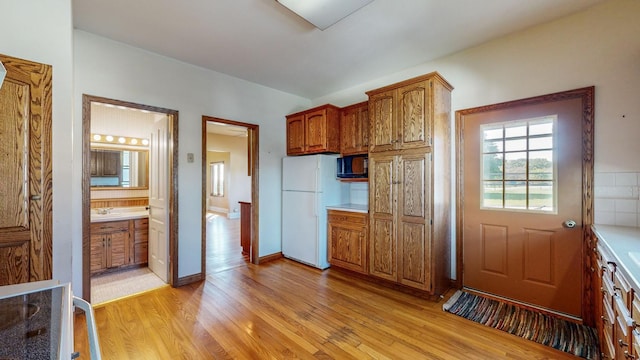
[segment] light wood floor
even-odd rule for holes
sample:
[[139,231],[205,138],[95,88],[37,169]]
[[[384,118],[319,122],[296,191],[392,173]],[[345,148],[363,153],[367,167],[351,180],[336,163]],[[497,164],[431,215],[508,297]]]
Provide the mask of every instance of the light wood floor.
[[[277,359],[294,358],[313,359],[575,359],[574,356],[474,323],[441,310],[442,302],[432,302],[366,282],[357,281],[336,270],[320,271],[285,259],[257,266],[249,264],[210,274],[206,281],[178,288],[164,288],[104,305],[95,309],[103,359]],[[83,359],[88,359],[87,342],[83,316],[76,316],[76,350],[80,351]]]
[[240,241],[240,219],[227,219],[226,215],[222,215],[214,213],[207,213],[206,224],[206,274],[210,274],[227,270],[234,267],[240,266],[244,266],[249,259],[248,256],[243,256]]

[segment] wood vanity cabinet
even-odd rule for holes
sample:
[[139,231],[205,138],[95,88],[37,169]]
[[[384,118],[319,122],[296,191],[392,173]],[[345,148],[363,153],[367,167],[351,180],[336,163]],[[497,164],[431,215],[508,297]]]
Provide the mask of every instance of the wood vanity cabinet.
[[302,155],[318,153],[340,153],[340,108],[328,104],[286,116],[287,132],[287,155]]
[[107,269],[116,268],[128,265],[130,261],[129,238],[130,233],[129,228],[129,220],[101,222],[91,223],[91,274],[103,271]]
[[368,240],[368,214],[364,213],[335,210],[328,210],[328,241],[329,245],[328,260],[331,265],[343,268],[364,274],[368,274],[367,258]]
[[340,151],[343,156],[348,155],[367,154],[369,149],[369,126],[368,103],[367,101],[341,108],[340,134],[341,144]]
[[148,263],[148,218],[135,219],[91,223],[90,232],[91,253],[90,268],[91,274],[96,274],[110,270],[119,269],[131,266],[143,265]]
[[433,296],[443,294],[450,286],[450,187],[451,174],[450,105],[451,86],[435,72],[369,92],[369,114],[370,118],[369,159],[369,274],[382,279],[427,292]]
[[132,263],[137,265],[148,264],[148,218],[142,218],[133,220],[133,227],[134,233],[132,245],[131,249],[132,253]]

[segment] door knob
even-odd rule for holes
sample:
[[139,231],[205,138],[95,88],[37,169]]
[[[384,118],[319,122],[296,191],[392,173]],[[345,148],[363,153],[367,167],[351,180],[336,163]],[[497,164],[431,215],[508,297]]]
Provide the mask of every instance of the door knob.
[[564,227],[569,228],[575,228],[576,224],[577,223],[573,220],[569,219],[570,220],[567,220],[563,223]]

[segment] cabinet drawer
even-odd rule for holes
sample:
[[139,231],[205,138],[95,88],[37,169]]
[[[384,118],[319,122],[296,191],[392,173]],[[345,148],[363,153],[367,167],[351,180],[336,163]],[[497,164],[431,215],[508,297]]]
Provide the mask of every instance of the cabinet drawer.
[[344,211],[334,210],[328,210],[328,222],[346,222],[355,225],[362,225],[366,226],[367,224],[368,214],[364,213],[360,213]]
[[614,294],[615,294],[613,281],[610,278],[603,276],[602,281],[602,286],[601,290],[603,294],[603,298],[605,303],[607,303],[611,306],[613,306],[612,299],[613,301]]
[[129,231],[129,220],[125,220],[123,221],[106,222],[94,223],[91,224],[91,233],[109,233],[123,231]]
[[639,325],[640,327],[640,298],[637,293],[633,293],[633,299],[631,309],[631,316],[635,323]]
[[604,303],[603,306],[602,323],[603,321],[603,332],[608,335],[609,339],[613,339],[614,334],[613,333],[614,329],[615,317],[611,303]]
[[135,219],[134,222],[134,226],[136,230],[146,228],[144,229],[148,229],[148,218],[142,218],[140,219]]
[[613,275],[614,275],[614,291],[616,291],[622,300],[626,308],[628,308],[630,303],[631,289],[630,285],[620,272],[616,271]]
[[615,345],[613,342],[613,338],[611,334],[605,332],[603,342],[600,347],[601,347],[602,355],[602,359],[615,359]]
[[616,264],[612,257],[600,246],[597,246],[598,254],[600,254],[601,268],[604,272],[603,277],[606,276],[613,280],[613,273],[615,272]]

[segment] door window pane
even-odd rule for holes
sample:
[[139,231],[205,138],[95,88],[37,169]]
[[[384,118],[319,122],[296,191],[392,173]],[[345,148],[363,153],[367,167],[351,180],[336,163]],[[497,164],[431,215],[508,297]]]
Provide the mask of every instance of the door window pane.
[[481,148],[482,154],[481,158],[482,164],[481,208],[542,212],[556,212],[556,198],[557,172],[555,159],[554,134],[556,115],[533,119],[519,120],[496,124],[482,125],[481,130],[482,141]]

